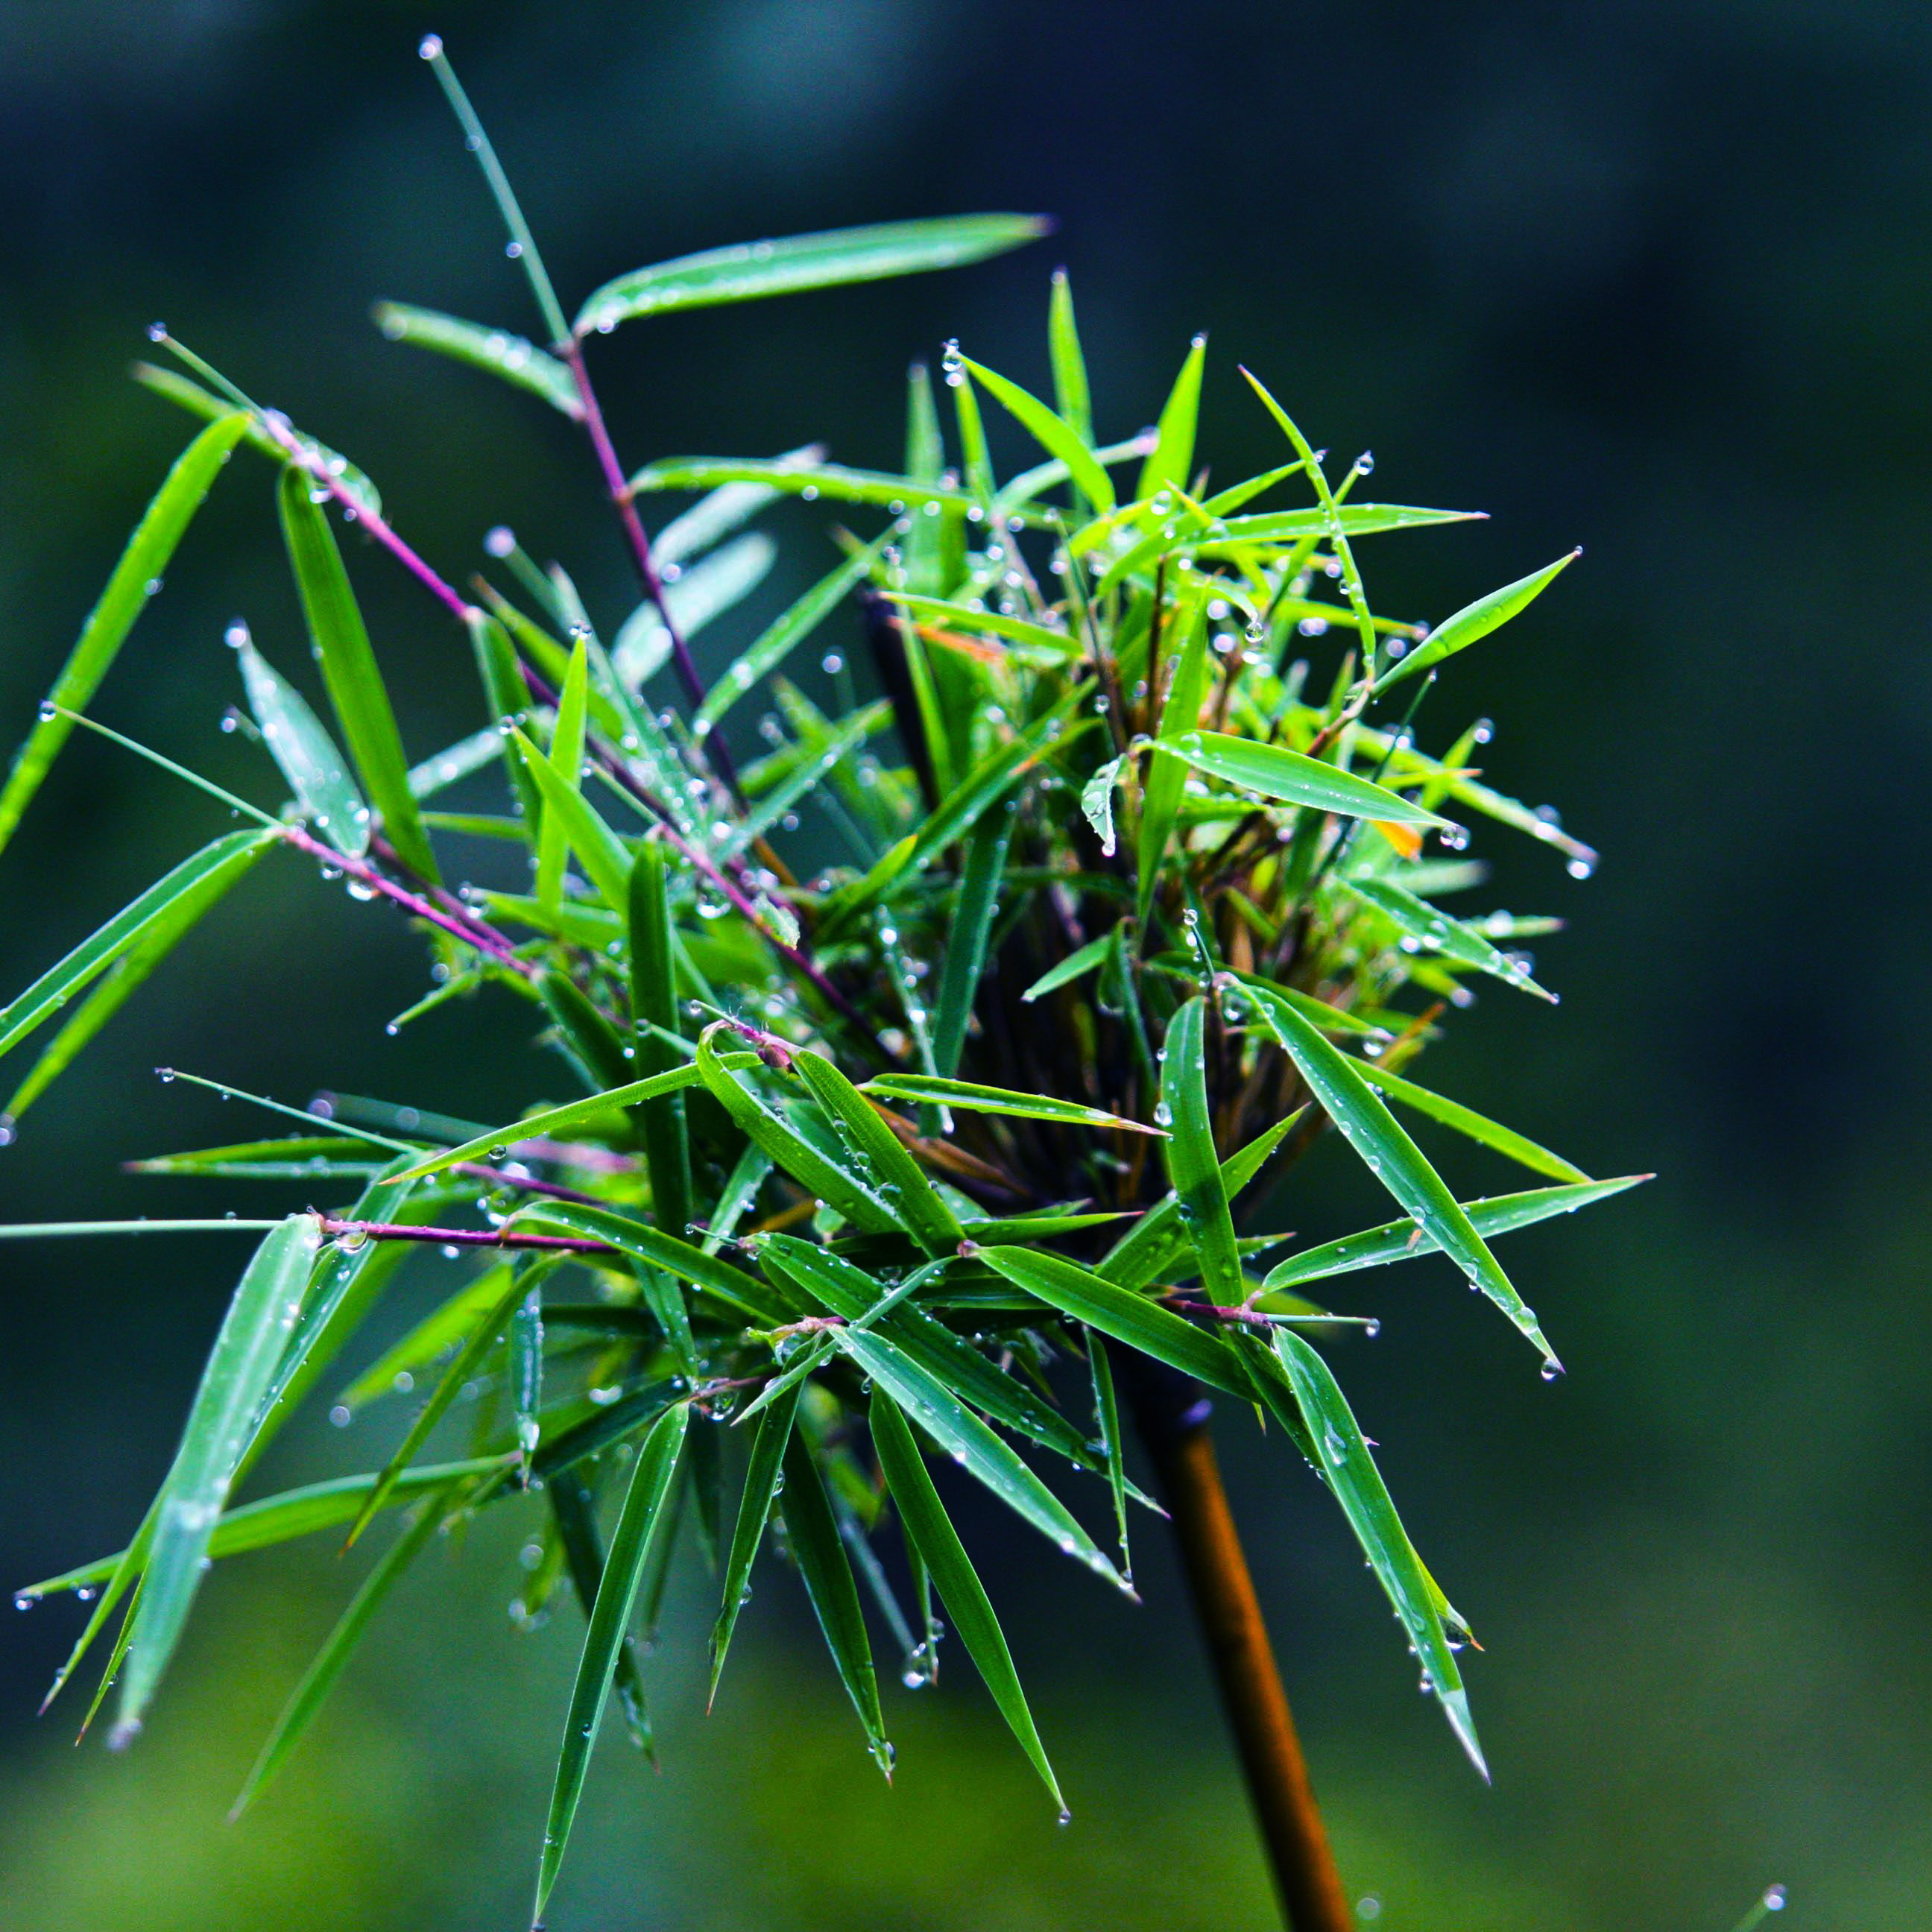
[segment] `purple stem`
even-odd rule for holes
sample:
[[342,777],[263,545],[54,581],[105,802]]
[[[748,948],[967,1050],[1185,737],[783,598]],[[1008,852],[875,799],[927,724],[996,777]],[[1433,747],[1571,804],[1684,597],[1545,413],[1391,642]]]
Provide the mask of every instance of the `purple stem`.
[[595,1254],[619,1252],[612,1245],[590,1239],[494,1229],[447,1228],[320,1216],[323,1232],[332,1236],[357,1233],[374,1240],[402,1240],[470,1247],[529,1248]]
[[[674,666],[692,704],[701,704],[706,692],[688,647],[668,605],[663,585],[652,556],[650,538],[637,508],[589,376],[580,343],[573,338],[559,346],[573,376],[583,407],[583,417],[607,490],[616,508],[646,594],[657,608],[670,642]],[[735,769],[722,738],[714,734],[706,751],[728,789],[742,802]]]

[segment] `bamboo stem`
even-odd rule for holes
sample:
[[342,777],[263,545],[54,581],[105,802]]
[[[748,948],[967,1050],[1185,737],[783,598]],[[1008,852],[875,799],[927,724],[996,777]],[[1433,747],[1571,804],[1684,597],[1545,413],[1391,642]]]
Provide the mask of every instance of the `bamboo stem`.
[[1287,1923],[1293,1932],[1352,1932],[1354,1921],[1340,1882],[1217,1462],[1208,1426],[1210,1404],[1198,1385],[1152,1364],[1137,1365],[1127,1376],[1136,1420],[1155,1466],[1160,1492],[1171,1514],[1191,1596],[1235,1742]]

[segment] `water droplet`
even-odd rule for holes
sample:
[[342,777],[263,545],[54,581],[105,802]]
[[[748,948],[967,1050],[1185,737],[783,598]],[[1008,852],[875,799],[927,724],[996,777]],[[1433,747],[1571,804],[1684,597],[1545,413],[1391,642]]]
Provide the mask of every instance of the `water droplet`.
[[516,548],[516,538],[513,530],[508,526],[499,525],[490,529],[484,539],[484,547],[488,554],[499,559],[506,557]]
[[1782,1883],[1774,1883],[1767,1887],[1762,1897],[1762,1904],[1767,1912],[1780,1912],[1785,1908],[1787,1897],[1786,1887]]
[[38,708],[38,715],[40,722],[52,722],[59,714],[59,708],[52,700],[44,700]]

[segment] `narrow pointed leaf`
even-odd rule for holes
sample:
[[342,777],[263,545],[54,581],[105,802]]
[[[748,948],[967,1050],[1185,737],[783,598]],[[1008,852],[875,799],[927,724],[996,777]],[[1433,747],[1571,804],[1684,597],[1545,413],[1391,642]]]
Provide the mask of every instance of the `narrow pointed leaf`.
[[1346,890],[1372,906],[1427,953],[1502,980],[1513,987],[1552,1001],[1555,997],[1532,980],[1526,970],[1504,953],[1474,924],[1452,918],[1390,878],[1356,875],[1341,882]]
[[1240,1256],[1232,1214],[1213,1136],[1205,1067],[1206,1000],[1198,997],[1183,1004],[1169,1024],[1161,1073],[1161,1105],[1172,1135],[1164,1149],[1171,1184],[1180,1204],[1181,1217],[1200,1266],[1201,1280],[1210,1299],[1220,1304],[1238,1303],[1244,1293]]
[[1066,1807],[1034,1724],[1006,1643],[989,1599],[946,1514],[910,1430],[891,1399],[874,1396],[868,1411],[874,1444],[905,1530],[964,1645],[1005,1720],[1048,1789],[1057,1809],[1064,1816]]
[[1118,1400],[1107,1348],[1100,1334],[1089,1328],[1086,1340],[1094,1394],[1096,1429],[1112,1493],[1124,1577],[1131,1584],[1132,1576],[1126,1509],[1127,1485],[1125,1475],[1125,1452]]
[[[549,757],[550,770],[563,787],[580,794],[587,723],[587,657],[584,640],[580,638],[574,647],[558,704]],[[554,911],[560,902],[568,841],[564,814],[545,810],[540,821],[536,890],[540,904]]]
[[1190,730],[1161,741],[1156,748],[1246,792],[1319,810],[1397,824],[1442,825],[1440,817],[1389,789],[1290,748],[1216,732]]
[[964,368],[977,382],[1005,407],[1050,455],[1064,462],[1071,478],[1102,514],[1112,512],[1117,501],[1112,481],[1084,439],[1061,417],[1018,384],[974,361],[962,358]]
[[735,484],[758,484],[778,494],[809,496],[835,501],[869,503],[899,510],[934,502],[964,510],[978,500],[969,492],[952,484],[922,482],[892,474],[823,463],[799,464],[786,458],[743,458],[694,456],[662,458],[634,473],[628,488],[636,495],[664,490],[712,490]]
[[174,1463],[160,1492],[154,1534],[122,1681],[117,1734],[124,1738],[135,1733],[175,1648],[200,1580],[200,1570],[226,1493],[245,1448],[255,1414],[300,1310],[302,1290],[320,1235],[314,1216],[295,1214],[266,1238],[242,1276],[204,1371]]
[[[578,1470],[570,1468],[550,1478],[546,1485],[567,1566],[586,1620],[592,1617],[606,1569],[606,1557],[596,1516],[594,1498]],[[637,1640],[627,1631],[618,1650],[612,1682],[632,1742],[648,1752],[652,1751],[652,1734]],[[685,1438],[688,1446],[693,1439],[687,1430]]]
[[[1292,1254],[1270,1270],[1264,1282],[1269,1292],[1291,1288],[1333,1276],[1438,1252],[1436,1244],[1420,1234],[1412,1221],[1404,1219]],[[1642,1175],[1558,1186],[1462,1203],[1472,1226],[1486,1240],[1620,1193],[1648,1178]]]
[[1442,1094],[1422,1087],[1369,1060],[1359,1063],[1362,1076],[1388,1098],[1409,1107],[1555,1180],[1586,1183],[1591,1178],[1571,1162],[1516,1132]]
[[748,1580],[778,1489],[783,1460],[791,1436],[802,1380],[793,1383],[760,1414],[724,1576],[721,1610],[710,1638],[710,1665],[707,1706],[713,1702],[736,1624],[748,1591]]
[[1298,1066],[1316,1100],[1423,1233],[1454,1258],[1470,1280],[1501,1308],[1553,1368],[1559,1366],[1533,1315],[1489,1251],[1465,1211],[1356,1066],[1292,1007],[1262,999],[1262,1010],[1277,1038]]
[[779,1506],[793,1552],[828,1648],[867,1736],[869,1751],[890,1780],[892,1750],[886,1741],[872,1654],[854,1580],[818,1462],[802,1436],[794,1429],[785,1440],[782,1463],[784,1479]]
[[1002,813],[975,827],[968,839],[957,900],[947,931],[944,958],[935,1006],[933,1031],[933,1066],[938,1076],[950,1078],[957,1067],[964,1046],[972,1007],[986,965],[988,941],[998,908],[1000,886],[1012,829],[1012,818]]
[[602,286],[586,301],[573,326],[577,334],[608,331],[624,320],[675,309],[746,300],[966,265],[1022,245],[1046,232],[1048,224],[1042,217],[988,213],[857,227],[710,250],[634,270]]
[[1088,374],[1078,331],[1069,278],[1064,268],[1055,271],[1052,280],[1048,326],[1049,351],[1054,380],[1055,406],[1059,415],[1082,441],[1090,445],[1093,436],[1092,413]]
[[1316,1349],[1290,1330],[1277,1327],[1272,1335],[1274,1349],[1317,1451],[1322,1472],[1420,1658],[1426,1687],[1439,1701],[1454,1732],[1480,1773],[1488,1778],[1456,1659],[1434,1600],[1433,1586],[1411,1544],[1355,1419],[1326,1364]]
[[15,757],[0,799],[0,849],[3,849],[74,724],[62,711],[84,711],[159,583],[187,526],[249,424],[246,414],[224,411],[177,459],[138,524],[49,694],[48,702],[62,710],[40,718]]
[[1162,489],[1188,487],[1192,471],[1205,352],[1205,337],[1196,337],[1159,418],[1156,446],[1142,469],[1134,494],[1140,500],[1151,498]]
[[374,306],[374,317],[386,338],[430,350],[491,374],[542,399],[573,420],[582,420],[583,405],[569,368],[559,358],[534,346],[525,338],[411,304],[386,302]]
[[440,875],[408,780],[409,767],[388,698],[362,618],[322,506],[313,501],[311,481],[303,470],[290,464],[283,470],[278,487],[278,502],[285,542],[317,661],[368,797],[381,815],[386,834],[405,863],[420,877],[434,884]]
[[[644,1076],[671,1071],[676,1062],[676,1052],[662,1036],[675,1030],[679,1016],[664,851],[660,842],[652,840],[640,846],[631,874],[627,902],[634,1064]],[[676,1090],[644,1102],[638,1112],[650,1177],[652,1209],[660,1228],[682,1238],[693,1217],[689,1136],[682,1093]]]
[[539,1864],[534,1918],[540,1921],[562,1863],[588,1770],[590,1753],[611,1690],[614,1672],[638,1590],[656,1538],[661,1533],[689,1418],[688,1406],[680,1402],[666,1410],[650,1429],[638,1453],[590,1617],[567,1715]]
[[368,849],[370,815],[338,749],[306,701],[270,667],[251,643],[244,639],[238,646],[239,661],[250,706],[269,751],[290,784],[302,812],[336,850],[358,858]]
[[552,766],[549,759],[518,730],[510,734],[542,800],[546,823],[554,817],[570,848],[574,851],[586,873],[607,906],[620,912],[626,905],[632,856],[622,840],[584,796],[577,784],[566,782]]
[[1118,1130],[1162,1137],[1163,1130],[1093,1106],[1047,1096],[1024,1094],[967,1081],[910,1074],[892,1074],[867,1082],[861,1090],[880,1097],[1052,1122],[1071,1126]]
[[1419,646],[1394,664],[1376,680],[1377,695],[1483,639],[1520,613],[1582,553],[1573,550],[1538,572],[1484,596],[1434,628]]
[[1040,976],[1022,994],[1022,1002],[1030,1003],[1098,968],[1105,962],[1113,940],[1109,932],[1081,946]]

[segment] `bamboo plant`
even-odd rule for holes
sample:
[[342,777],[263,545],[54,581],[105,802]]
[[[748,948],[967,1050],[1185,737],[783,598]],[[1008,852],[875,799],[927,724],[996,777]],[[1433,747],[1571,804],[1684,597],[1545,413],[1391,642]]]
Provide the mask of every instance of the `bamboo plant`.
[[[613,1698],[632,1742],[651,1748],[640,1624],[650,1624],[675,1550],[694,1545],[718,1580],[710,1686],[717,1694],[754,1565],[770,1546],[796,1570],[877,1763],[893,1764],[878,1646],[908,1687],[929,1683],[956,1647],[982,1680],[1063,1819],[1066,1808],[987,1592],[949,1514],[968,1480],[1088,1574],[1072,1586],[1132,1591],[1130,1542],[1160,1499],[1173,1513],[1286,1903],[1298,1926],[1346,1922],[1204,1427],[1208,1393],[1278,1432],[1328,1491],[1386,1594],[1424,1687],[1480,1771],[1459,1653],[1468,1632],[1398,1519],[1327,1346],[1372,1323],[1346,1277],[1441,1255],[1527,1343],[1546,1377],[1558,1367],[1536,1315],[1496,1258],[1496,1238],[1609,1196],[1632,1179],[1603,1180],[1413,1077],[1472,987],[1548,999],[1520,944],[1556,922],[1443,909],[1480,888],[1464,826],[1482,819],[1543,844],[1585,876],[1594,854],[1485,782],[1485,726],[1424,749],[1419,718],[1436,682],[1554,580],[1559,559],[1430,628],[1378,612],[1358,549],[1382,533],[1456,520],[1456,512],[1361,500],[1366,456],[1335,477],[1276,399],[1251,376],[1254,406],[1276,428],[1280,460],[1225,484],[1198,446],[1203,345],[1188,353],[1152,430],[1109,441],[1096,427],[1070,289],[1053,278],[1043,394],[949,347],[932,382],[913,371],[903,465],[857,470],[812,446],[770,458],[619,461],[586,359],[591,338],[672,310],[964,264],[1026,242],[1045,224],[1010,214],[944,218],[712,250],[622,275],[566,317],[481,124],[434,38],[422,46],[482,163],[541,320],[542,344],[413,306],[376,311],[383,333],[517,386],[586,438],[639,584],[635,608],[596,616],[502,526],[460,583],[414,550],[356,466],[156,327],[149,389],[207,419],[162,482],[0,791],[1,844],[76,727],[119,736],[88,708],[231,455],[243,445],[268,460],[274,503],[332,723],[238,621],[226,633],[276,808],[224,791],[152,752],[244,822],[220,832],[0,1010],[0,1052],[59,1022],[14,1092],[2,1132],[20,1120],[172,948],[258,864],[290,854],[423,934],[430,982],[393,1025],[436,1028],[454,1046],[476,998],[513,1001],[555,1051],[494,1124],[338,1095],[304,1108],[287,1136],[203,1148],[133,1164],[226,1184],[300,1181],[304,1212],[138,1226],[246,1230],[255,1242],[191,1405],[178,1454],[126,1550],[32,1586],[92,1607],[56,1690],[100,1642],[114,1738],[136,1731],[176,1648],[210,1559],[309,1534],[356,1540],[380,1523],[384,1550],[294,1689],[237,1808],[281,1767],[381,1605],[442,1529],[482,1512],[520,1513],[541,1553],[513,1579],[518,1616],[574,1597],[584,1639],[540,1840],[536,1916],[564,1858],[594,1743]],[[354,574],[400,564],[448,620],[441,647],[474,663],[476,730],[412,764],[359,610]],[[757,520],[782,496],[836,506],[829,568],[718,672],[701,670],[693,640],[746,596],[773,550]],[[1390,1218],[1348,1238],[1287,1251],[1267,1228],[1296,1161],[1337,1135],[1392,1197]],[[311,1396],[385,1444],[366,1474],[245,1498],[244,1484],[284,1422]],[[1474,1142],[1527,1173],[1516,1191],[1464,1199],[1409,1135]],[[407,1262],[436,1273],[436,1305],[370,1360],[358,1342]],[[984,422],[989,404],[1033,443],[1038,460],[996,473]],[[794,668],[834,628],[836,702],[816,703]],[[1139,1423],[1159,1496],[1137,1485],[1125,1419]],[[98,1232],[88,1222],[8,1228],[9,1235]]]

